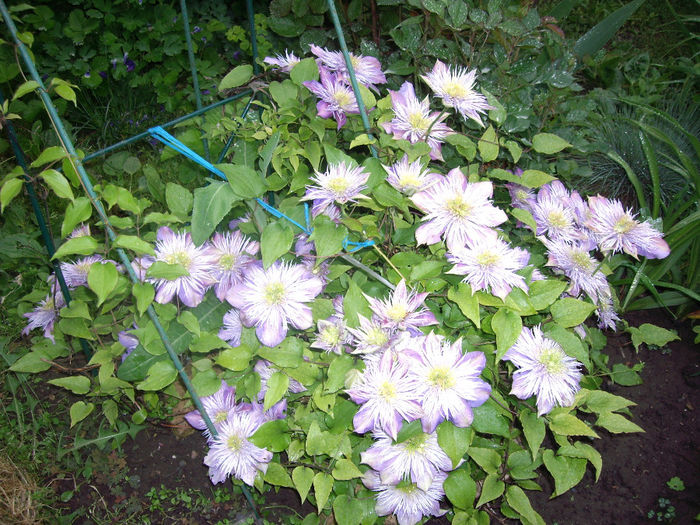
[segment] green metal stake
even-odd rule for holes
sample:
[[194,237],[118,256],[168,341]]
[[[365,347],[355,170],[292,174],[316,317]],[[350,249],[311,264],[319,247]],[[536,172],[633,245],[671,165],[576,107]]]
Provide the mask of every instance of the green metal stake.
[[[346,64],[350,78],[352,88],[356,97],[360,114],[365,131],[370,138],[373,138],[369,121],[365,105],[360,92],[358,83],[346,43],[341,25],[335,5],[334,0],[327,0],[328,7],[332,18],[338,39]],[[374,157],[378,157],[376,149],[373,145],[370,145],[371,152]]]
[[[34,81],[38,84],[37,90],[64,149],[68,154],[92,203],[103,223],[108,236],[113,243],[116,239],[116,235],[105,211],[74,148],[72,141],[67,133],[28,51],[17,35],[17,29],[8,10],[4,0],[0,0],[0,11],[6,23],[21,57]],[[216,429],[201,402],[165,332],[152,305],[148,306],[147,313],[160,337],[172,362],[213,438],[218,436]],[[116,251],[133,283],[137,284],[141,282],[137,276],[126,253],[118,247]],[[252,497],[246,487],[242,486],[244,494],[248,492],[246,498],[252,506]],[[253,507],[254,515],[259,519],[258,511]]]
[[[188,52],[188,56],[192,77],[195,96],[196,106],[198,110],[202,110],[202,104],[197,71],[190,31],[190,27],[187,9],[186,0],[181,0],[180,2],[187,48]],[[209,162],[210,158],[208,142],[203,132],[202,133],[202,140],[205,156],[205,157]]]
[[250,40],[252,48],[253,62],[253,66],[254,74],[257,75],[260,73],[260,67],[257,60],[258,58],[258,52],[256,31],[255,26],[254,11],[253,4],[252,0],[246,0],[246,7],[247,11],[250,35]]

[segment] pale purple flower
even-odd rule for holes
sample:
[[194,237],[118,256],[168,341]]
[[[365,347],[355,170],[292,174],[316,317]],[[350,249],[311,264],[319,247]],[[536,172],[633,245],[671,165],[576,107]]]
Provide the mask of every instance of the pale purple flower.
[[553,240],[559,240],[574,241],[580,238],[580,233],[576,226],[576,220],[572,209],[568,204],[568,198],[565,200],[558,196],[540,191],[535,202],[532,206],[531,211],[537,226],[536,235],[546,235]]
[[[235,399],[235,387],[229,385],[222,379],[219,390],[215,393],[209,396],[205,396],[200,398],[203,407],[218,433],[223,424],[228,420],[230,415],[239,408]],[[204,431],[204,436],[211,440],[211,434],[199,410],[194,410],[184,415],[187,422],[196,429]]]
[[233,347],[237,347],[240,345],[242,330],[242,325],[238,311],[234,308],[231,308],[223,317],[222,326],[218,333],[218,337],[226,342]]
[[[361,84],[377,92],[376,84],[383,84],[387,82],[386,77],[381,69],[381,65],[378,59],[370,56],[356,55],[349,53],[351,63],[354,70],[357,81]],[[311,52],[318,58],[317,62],[320,62],[319,70],[324,68],[337,73],[339,78],[344,80],[348,84],[350,81],[349,73],[343,52],[331,51],[312,44],[310,47]]]
[[343,354],[348,346],[352,341],[352,335],[342,320],[319,320],[317,323],[317,335],[314,341],[310,346],[312,348],[317,348],[328,353],[332,352],[339,355]]
[[455,265],[447,273],[465,276],[463,282],[469,283],[473,291],[490,289],[492,294],[504,300],[514,286],[527,292],[528,288],[523,277],[515,272],[524,268],[529,260],[529,253],[518,247],[512,248],[506,243],[499,239],[484,240],[475,238],[470,245],[458,248],[446,254],[447,260]]
[[479,114],[494,108],[488,104],[486,97],[474,90],[474,86],[476,78],[476,70],[469,71],[465,68],[455,67],[454,71],[438,59],[432,70],[421,77],[430,87],[437,97],[441,98],[445,106],[455,108],[465,119],[470,118],[483,127],[483,123]]
[[319,68],[320,82],[314,80],[302,82],[306,87],[320,99],[317,103],[317,108],[318,116],[325,118],[335,118],[339,130],[347,121],[346,114],[359,114],[359,108],[353,91],[344,81],[333,73],[323,68]]
[[23,329],[22,334],[28,335],[30,331],[39,328],[44,330],[43,336],[55,343],[53,332],[54,328],[54,324],[58,317],[58,311],[66,305],[63,295],[60,291],[55,291],[53,295],[49,295],[36,306],[32,312],[23,313],[23,316],[29,320],[27,326]]
[[334,203],[343,204],[354,202],[359,198],[366,198],[360,193],[367,188],[366,183],[369,177],[369,173],[365,171],[363,167],[359,166],[354,167],[344,162],[329,165],[324,173],[316,171],[311,180],[315,185],[308,186],[305,195],[301,200],[313,200],[312,213],[314,218],[322,213]]
[[420,327],[438,324],[434,314],[428,309],[422,306],[429,293],[416,293],[407,289],[406,282],[402,279],[397,285],[391,296],[383,300],[374,298],[365,294],[376,319],[380,322],[382,326],[391,330],[406,330],[415,335],[422,335]]
[[[257,372],[261,380],[261,387],[258,393],[258,400],[263,400],[267,389],[267,383],[274,372],[278,371],[268,360],[258,360],[254,366],[254,371]],[[290,377],[288,384],[288,392],[295,393],[300,393],[306,391],[306,388],[296,380]]]
[[89,270],[93,263],[109,263],[114,261],[106,261],[102,255],[92,255],[80,259],[72,263],[63,262],[60,266],[65,279],[66,285],[70,288],[75,288],[81,286],[87,286],[87,279]]
[[278,53],[273,57],[269,56],[264,58],[264,62],[268,64],[273,65],[278,67],[280,71],[289,73],[296,64],[300,62],[300,58],[298,58],[292,51],[291,53],[285,49],[284,56]]
[[82,223],[72,231],[68,236],[68,238],[75,238],[85,236],[91,236],[90,228],[89,224]]
[[382,483],[379,473],[370,469],[364,475],[362,481],[367,488],[378,493],[374,511],[380,516],[395,514],[399,525],[414,525],[427,516],[439,517],[445,514],[446,510],[440,509],[440,501],[444,495],[443,483],[447,478],[447,474],[443,472],[436,473],[428,490],[422,490],[416,484],[405,480],[396,485]]
[[395,330],[384,326],[380,320],[376,319],[369,320],[360,314],[358,314],[359,328],[348,328],[354,339],[353,343],[356,348],[350,352],[356,354],[369,354],[382,353],[391,346],[396,337]]
[[515,344],[506,353],[502,359],[510,361],[519,369],[514,372],[511,393],[520,399],[527,399],[533,395],[537,396],[538,416],[548,413],[556,406],[568,407],[573,404],[576,393],[580,388],[579,382],[582,376],[580,371],[581,363],[566,354],[560,345],[555,341],[544,336],[538,324],[532,328],[524,327]]
[[442,122],[449,115],[438,112],[430,112],[429,103],[429,98],[425,97],[423,101],[419,101],[415,94],[414,86],[409,82],[405,82],[398,91],[389,90],[392,101],[392,106],[395,116],[391,121],[382,123],[383,127],[387,133],[393,134],[394,138],[398,140],[403,139],[407,140],[412,144],[422,141],[427,143],[431,148],[430,157],[434,160],[442,160],[441,147],[445,137],[454,131]]
[[[121,345],[124,346],[125,350],[122,354],[121,359],[122,364],[125,360],[138,345],[139,343],[137,336],[132,333],[132,330],[127,330],[125,331],[120,331],[118,334],[118,340]],[[138,325],[134,325],[134,328],[138,329]]]
[[614,308],[614,303],[612,293],[608,287],[608,292],[599,294],[597,302],[598,307],[595,313],[599,319],[598,327],[602,329],[608,329],[616,331],[616,321],[621,321]]
[[370,448],[361,454],[361,461],[378,472],[382,483],[386,485],[395,485],[401,482],[404,478],[416,484],[419,489],[426,491],[430,488],[436,475],[452,470],[452,461],[440,447],[435,433],[420,433],[400,443],[394,444],[393,440],[386,434],[380,431],[374,434],[375,442]]
[[545,265],[553,267],[556,272],[564,274],[569,279],[571,284],[568,291],[571,295],[578,296],[583,290],[595,303],[601,294],[607,293],[609,287],[606,277],[599,268],[600,263],[592,257],[584,244],[562,240],[551,241],[542,237],[542,241],[548,249],[549,260]]
[[491,392],[491,386],[479,377],[487,363],[483,352],[468,352],[463,354],[461,338],[452,344],[443,337],[431,333],[427,336],[411,339],[412,348],[404,349],[400,355],[400,359],[407,367],[409,375],[418,381],[418,397],[421,401],[423,411],[422,424],[424,432],[434,432],[438,424],[447,420],[459,427],[468,427],[473,420],[472,408],[482,405],[488,398]]
[[266,346],[273,347],[281,343],[287,335],[289,322],[294,328],[302,330],[310,328],[313,324],[311,308],[305,304],[310,302],[323,290],[323,283],[319,278],[311,276],[304,266],[275,261],[266,271],[261,265],[252,265],[246,273],[244,281],[232,287],[227,296],[228,302],[239,309],[241,320],[246,327],[255,326],[258,339]]
[[134,258],[131,262],[131,266],[139,281],[144,282],[146,279],[146,274],[149,267],[155,262],[155,258],[151,256],[143,256]]
[[176,295],[186,306],[194,307],[200,304],[206,292],[215,282],[213,275],[214,263],[206,245],[198,247],[194,245],[189,232],[176,233],[166,226],[161,226],[158,231],[155,252],[155,259],[170,264],[180,264],[187,270],[189,274],[171,280],[165,279],[150,279],[155,283],[156,289],[155,300],[162,304],[169,303]]
[[215,233],[207,249],[213,265],[211,273],[216,282],[214,286],[214,291],[219,301],[224,301],[229,290],[235,285],[242,281],[245,270],[253,261],[259,249],[259,243],[248,238],[238,230],[231,232]]
[[630,209],[624,210],[620,200],[610,200],[602,196],[588,197],[590,215],[586,224],[594,233],[601,251],[605,253],[611,252],[615,253],[623,251],[637,259],[638,255],[650,258],[666,258],[670,252],[669,245],[662,239],[663,235],[647,222],[638,222]]
[[231,476],[241,480],[252,487],[258,471],[264,474],[273,455],[270,451],[256,446],[248,440],[265,421],[262,415],[256,410],[234,412],[221,425],[217,437],[212,443],[208,453],[204,459],[204,464],[209,467],[209,475],[213,484],[221,483]]
[[347,392],[354,403],[363,405],[353,418],[354,431],[361,434],[368,431],[382,430],[395,440],[403,421],[412,421],[421,417],[421,409],[417,399],[417,382],[414,378],[408,377],[406,366],[395,360],[390,352],[386,352],[380,360],[367,362],[367,367],[359,378]]
[[494,185],[489,181],[469,183],[460,168],[453,168],[444,179],[426,190],[413,195],[412,200],[417,207],[426,214],[415,233],[418,244],[434,244],[445,238],[448,249],[452,251],[478,240],[490,242],[498,238],[494,228],[507,221],[506,213],[492,205],[491,200]]
[[442,176],[432,172],[423,165],[420,159],[410,163],[407,155],[404,155],[403,159],[391,166],[382,165],[387,173],[387,177],[386,181],[397,190],[410,196],[419,191],[423,191],[433,184],[441,180]]

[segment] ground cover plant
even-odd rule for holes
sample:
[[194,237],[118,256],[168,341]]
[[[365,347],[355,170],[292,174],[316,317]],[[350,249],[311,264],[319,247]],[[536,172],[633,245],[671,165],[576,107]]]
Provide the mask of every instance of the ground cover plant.
[[[672,253],[660,230],[616,200],[568,189],[553,175],[572,145],[552,111],[568,102],[556,89],[577,89],[571,74],[543,83],[553,90],[523,88],[517,95],[548,102],[548,110],[522,113],[500,98],[499,83],[511,70],[477,72],[460,61],[414,60],[407,77],[388,74],[377,57],[352,54],[353,73],[340,52],[313,43],[305,57],[288,51],[265,58],[267,73],[255,80],[252,65],[237,66],[219,81],[223,94],[253,83],[264,92],[251,119],[236,118],[243,104],[175,132],[191,160],[180,159],[168,149],[146,164],[127,154],[109,158],[102,168],[124,178],[97,177],[94,188],[107,213],[98,215],[80,189],[71,157],[60,147],[47,147],[32,164],[57,199],[69,202],[59,228],[67,239],[56,252],[72,298],[69,306],[53,275],[18,304],[33,340],[31,350],[10,364],[17,373],[64,372],[48,381],[81,397],[68,408],[72,427],[94,417],[102,421],[95,442],[120,444],[140,423],[162,417],[175,405],[188,406],[186,421],[202,433],[202,457],[214,485],[229,480],[265,494],[271,488],[290,487],[317,509],[302,520],[313,524],[332,514],[337,523],[371,523],[389,514],[405,525],[445,514],[455,523],[482,523],[497,515],[541,524],[526,491],[539,490],[538,476],[545,471],[554,479],[553,497],[569,492],[590,469],[599,477],[604,460],[594,447],[601,430],[619,434],[642,430],[630,418],[632,401],[600,389],[604,378],[633,385],[640,368],[607,363],[601,329],[620,329],[618,295],[607,278],[626,263],[638,273],[637,258],[664,260]],[[203,405],[191,407],[149,308],[156,312]],[[186,146],[198,143],[202,129],[215,152],[235,129],[237,143],[221,164],[211,165]],[[630,329],[634,344],[664,345],[677,337],[672,331],[645,324]],[[23,185],[23,170],[13,170],[3,181],[0,201],[10,210]],[[540,49],[556,36],[529,12],[529,45]],[[399,29],[445,14],[448,26],[460,14],[435,7]],[[175,182],[164,177],[169,162],[176,162],[189,177]],[[71,100],[72,88],[55,80],[51,84],[57,94]],[[29,98],[34,85],[22,85],[13,99]],[[116,254],[117,247],[134,255],[129,267]],[[166,132],[154,131],[154,139],[178,145]],[[93,348],[84,358],[80,338]],[[512,86],[532,74],[506,81]],[[356,79],[362,99],[351,88]]]

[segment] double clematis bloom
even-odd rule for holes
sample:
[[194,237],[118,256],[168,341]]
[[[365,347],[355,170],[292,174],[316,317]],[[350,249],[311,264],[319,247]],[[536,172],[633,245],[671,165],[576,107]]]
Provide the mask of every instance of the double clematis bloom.
[[23,316],[29,320],[27,326],[23,329],[22,334],[27,335],[32,329],[41,328],[44,330],[43,336],[55,343],[55,339],[53,334],[54,324],[58,316],[58,310],[67,305],[61,292],[56,290],[53,296],[49,295],[36,306],[32,312],[23,313]]
[[[383,84],[387,82],[386,76],[381,69],[381,65],[378,59],[370,56],[357,55],[349,53],[350,58],[355,74],[357,81],[364,86],[377,91],[376,84]],[[312,44],[310,47],[311,52],[318,58],[319,70],[325,68],[337,74],[339,78],[348,84],[350,81],[349,74],[346,62],[342,52],[328,50]]]
[[[241,407],[236,404],[235,395],[235,387],[230,386],[222,379],[220,389],[214,394],[200,398],[204,410],[218,432],[221,428],[224,422],[228,420],[230,415]],[[193,428],[203,431],[206,438],[211,441],[212,436],[202,415],[199,410],[193,410],[185,415],[185,419]]]
[[369,174],[360,166],[352,166],[343,162],[336,164],[330,164],[323,173],[317,171],[310,180],[316,184],[307,187],[305,196],[301,200],[313,200],[312,212],[313,218],[325,212],[338,204],[342,205],[350,202],[354,202],[359,198],[366,198],[360,193],[365,189]]
[[315,80],[302,82],[306,87],[320,99],[317,103],[317,111],[319,116],[323,118],[329,118],[333,117],[337,123],[337,129],[340,129],[347,121],[346,114],[359,114],[359,109],[355,95],[351,87],[340,77],[324,68],[319,68],[320,78],[320,82]]
[[397,285],[395,290],[389,298],[382,300],[364,294],[374,314],[374,318],[384,327],[390,330],[405,330],[414,335],[422,335],[420,327],[433,325],[437,324],[437,320],[432,312],[425,307],[421,308],[428,293],[409,292],[403,278]]
[[301,59],[296,56],[293,52],[290,53],[286,48],[284,56],[278,52],[274,57],[269,56],[264,58],[264,62],[271,65],[276,66],[280,71],[289,73],[297,63],[299,63]]
[[420,159],[410,163],[407,155],[405,155],[402,160],[391,166],[382,165],[387,173],[387,182],[396,189],[401,192],[408,195],[412,195],[417,192],[425,190],[433,184],[441,180],[442,176],[432,172],[424,167]]
[[251,240],[237,230],[232,232],[215,233],[208,247],[208,253],[211,258],[213,266],[211,273],[215,280],[214,291],[219,301],[224,301],[229,290],[235,285],[242,281],[246,268],[255,261],[254,257],[259,249],[259,242]]

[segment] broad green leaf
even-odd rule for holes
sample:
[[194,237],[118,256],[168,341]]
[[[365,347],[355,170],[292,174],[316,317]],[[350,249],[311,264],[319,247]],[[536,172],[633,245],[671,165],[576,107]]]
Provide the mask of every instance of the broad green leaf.
[[332,472],[333,478],[337,480],[348,480],[362,477],[362,473],[354,463],[349,459],[341,458],[336,462]]
[[249,366],[251,358],[253,354],[252,350],[243,344],[235,348],[228,348],[219,353],[215,360],[216,364],[224,368],[235,371],[243,371]]
[[445,139],[446,142],[453,145],[457,150],[460,155],[470,162],[474,160],[477,148],[473,141],[472,141],[464,135],[456,133],[447,136]]
[[97,295],[98,301],[98,306],[104,302],[117,285],[119,274],[114,264],[110,262],[95,262],[90,267],[87,278],[88,287]]
[[70,413],[71,425],[70,423],[71,428],[76,424],[84,419],[94,410],[95,406],[93,403],[86,403],[83,401],[77,401],[71,405],[69,412]]
[[143,315],[153,300],[155,295],[155,291],[153,285],[149,283],[135,283],[132,287],[132,293],[136,300],[137,309],[140,315]]
[[156,361],[149,369],[145,380],[137,385],[137,389],[141,390],[152,391],[162,390],[169,385],[174,382],[178,374],[173,364],[170,360]]
[[114,246],[130,250],[138,254],[156,255],[152,245],[136,236],[130,235],[118,235],[114,242]]
[[327,374],[327,380],[325,386],[325,390],[329,393],[336,392],[344,387],[347,373],[353,368],[354,362],[353,358],[347,355],[342,355],[335,358],[329,366]]
[[228,73],[227,73],[218,86],[218,90],[222,91],[241,86],[249,82],[253,76],[253,65],[245,64],[236,67]]
[[304,345],[298,338],[287,337],[281,344],[273,348],[262,346],[257,350],[257,354],[261,357],[283,368],[295,368],[301,365],[303,358],[303,353]]
[[89,311],[86,303],[82,301],[76,300],[72,300],[69,306],[62,308],[59,313],[62,318],[81,318],[91,320],[92,318]]
[[467,450],[467,454],[488,474],[496,474],[502,462],[502,459],[500,455],[496,450],[485,448],[472,446]]
[[519,416],[523,429],[525,437],[531,452],[533,460],[537,458],[537,453],[541,445],[546,433],[545,423],[543,418],[538,417],[536,413],[524,409],[520,412]]
[[67,389],[76,394],[81,395],[89,392],[91,383],[89,377],[79,375],[77,376],[63,377],[50,380],[47,383]]
[[437,427],[438,444],[449,457],[452,461],[453,467],[456,467],[460,462],[469,448],[474,431],[470,428],[463,428],[457,427],[449,421],[445,421]]
[[302,59],[299,63],[295,64],[290,73],[291,80],[298,86],[302,86],[305,81],[319,80],[319,71],[315,59],[312,57]]
[[359,323],[357,315],[360,314],[369,319],[372,314],[367,300],[364,296],[362,291],[353,279],[349,281],[348,289],[343,299],[343,304],[345,317],[350,327],[357,327]]
[[251,167],[241,164],[218,164],[215,166],[224,172],[233,191],[239,197],[245,199],[249,199],[262,196],[267,190],[267,183],[261,174]]
[[0,213],[4,212],[5,207],[19,194],[23,186],[24,180],[21,178],[14,178],[5,182],[0,189]]
[[632,14],[643,4],[644,0],[635,0],[626,4],[615,11],[596,25],[585,34],[577,40],[574,46],[574,52],[577,57],[582,58],[587,55],[593,55],[605,46],[605,45]]
[[483,162],[486,163],[493,161],[498,157],[499,149],[498,139],[494,128],[490,125],[484,133],[478,143],[478,148]]
[[76,94],[72,87],[65,85],[56,85],[54,89],[56,93],[62,98],[69,101],[73,102],[77,108],[77,101]]
[[576,442],[572,445],[568,445],[561,447],[558,451],[558,455],[586,459],[593,465],[596,471],[596,475],[595,480],[598,481],[602,468],[602,458],[599,452],[593,447],[591,445],[580,442]]
[[325,257],[337,254],[343,249],[343,241],[349,233],[344,226],[337,226],[330,218],[325,215],[319,215],[314,221],[314,229],[309,239],[314,241],[317,257]]
[[530,297],[530,301],[535,309],[539,311],[543,310],[552,304],[559,298],[568,285],[566,282],[549,279],[548,280],[534,281],[529,286],[528,296]]
[[554,479],[555,483],[555,491],[553,496],[559,496],[575,486],[580,482],[585,473],[587,461],[584,459],[561,456],[556,456],[552,450],[547,449],[543,453],[543,460],[546,467]]
[[299,493],[302,503],[304,502],[312,485],[314,476],[314,472],[311,468],[302,466],[296,466],[292,472],[292,477],[295,487]]
[[[534,231],[538,228],[536,222],[530,211],[524,209],[518,208],[512,208],[508,211],[511,215]],[[538,280],[534,282],[539,282]]]
[[34,168],[38,167],[54,162],[67,156],[67,154],[63,148],[59,146],[51,146],[42,151],[40,155],[29,165]]
[[495,405],[495,403],[489,400],[485,403],[473,409],[474,418],[471,426],[478,432],[482,434],[492,434],[502,436],[507,438],[510,437],[509,421]]
[[146,273],[147,277],[158,279],[174,280],[180,277],[189,275],[189,271],[182,265],[178,263],[171,264],[161,261],[155,261],[148,269]]
[[536,525],[545,525],[545,523],[541,516],[533,509],[528,497],[522,489],[515,485],[509,485],[506,491],[506,500],[511,507],[526,520],[522,522],[524,523]]
[[39,86],[38,82],[33,80],[29,80],[20,85],[15,92],[12,100],[15,100],[25,95],[26,94],[31,92],[40,87]]
[[473,509],[476,492],[476,483],[465,470],[460,468],[451,472],[443,484],[444,491],[447,497],[454,506],[466,510]]
[[269,223],[263,231],[260,244],[262,256],[263,264],[265,268],[269,267],[280,257],[289,252],[294,238],[294,233],[290,225],[282,219]]
[[61,319],[58,324],[59,327],[64,334],[89,340],[94,340],[95,336],[91,332],[85,319],[81,318],[69,318],[67,319]]
[[179,218],[185,220],[189,220],[189,214],[192,209],[193,203],[193,195],[189,190],[178,184],[169,181],[166,185],[165,195],[167,204],[170,211]]
[[466,283],[460,283],[457,289],[451,288],[448,291],[448,299],[456,303],[462,312],[469,320],[473,322],[477,329],[479,330],[481,321],[479,311],[479,305],[477,297],[472,292],[470,285]]
[[551,307],[550,310],[555,321],[562,326],[566,328],[577,326],[585,321],[596,308],[594,304],[576,299],[572,298],[565,298],[557,300]]
[[40,350],[33,350],[16,360],[9,369],[11,371],[21,373],[36,373],[45,371],[51,368],[50,357]]
[[600,414],[596,422],[596,426],[602,427],[612,433],[621,433],[644,432],[644,431],[641,427],[630,421],[620,414],[610,412],[606,412]]
[[568,147],[572,147],[570,143],[558,136],[550,133],[539,133],[533,137],[532,141],[534,150],[539,153],[548,154],[554,154]]
[[529,169],[524,171],[520,179],[521,184],[531,188],[537,188],[554,180],[556,178],[544,172],[537,170]]
[[477,507],[494,500],[498,498],[503,494],[505,487],[504,482],[500,480],[497,474],[488,474],[483,482],[479,499],[475,507]]
[[555,433],[566,436],[570,436],[574,435],[579,436],[588,436],[596,438],[599,437],[592,428],[572,414],[558,413],[551,417],[550,416],[549,425],[550,430]]
[[39,175],[44,181],[58,197],[68,199],[72,201],[74,200],[73,193],[70,184],[63,174],[53,169],[48,169],[41,172]]
[[640,363],[630,367],[622,363],[617,363],[613,365],[610,377],[616,383],[625,386],[633,386],[641,384],[643,382],[638,372],[642,370],[643,364]]
[[[337,525],[358,525],[362,523],[365,518],[372,515],[374,511],[374,503],[368,498],[362,500],[355,497],[351,497],[346,494],[341,494],[334,499],[333,504],[333,514]],[[369,510],[367,503],[368,499],[372,504]]]
[[507,148],[513,159],[513,162],[516,163],[519,161],[522,154],[522,149],[518,143],[512,140],[506,140],[505,147]]
[[637,405],[632,401],[624,398],[601,390],[588,391],[585,399],[584,404],[587,409],[596,413],[611,412],[618,411],[627,407]]
[[496,336],[497,348],[496,361],[500,360],[503,356],[516,342],[522,331],[522,318],[516,313],[506,308],[500,308],[493,317],[491,321],[491,326]]
[[267,174],[268,168],[272,158],[279,143],[281,135],[279,131],[275,131],[270,137],[260,153],[260,173],[266,176]]
[[285,420],[274,420],[265,423],[250,437],[250,441],[259,448],[266,448],[272,452],[280,452],[287,449],[291,440],[288,424]]
[[669,342],[680,339],[676,331],[674,330],[668,330],[650,323],[645,323],[638,327],[629,327],[628,330],[631,335],[633,345],[637,351],[642,344],[653,345],[659,347],[665,347]]
[[69,239],[61,245],[53,255],[52,260],[63,257],[67,255],[90,255],[97,251],[98,245],[96,240],[89,236],[82,236]]
[[233,191],[231,187],[227,182],[221,181],[212,181],[205,187],[195,189],[192,214],[192,239],[195,245],[201,245],[212,233],[224,217],[230,210],[232,206],[239,198]]
[[229,345],[221,339],[214,333],[209,333],[205,332],[198,336],[194,342],[190,346],[190,351],[197,353],[207,353],[213,350],[218,349],[227,348]]
[[270,377],[267,383],[267,390],[264,397],[264,410],[268,410],[276,403],[281,400],[286,393],[289,385],[289,378],[284,372],[274,372]]
[[282,465],[274,461],[268,462],[268,468],[264,475],[264,480],[272,485],[285,487],[294,488],[294,484],[287,471]]
[[64,219],[61,228],[61,233],[62,237],[68,236],[75,228],[80,223],[88,220],[92,214],[92,205],[90,201],[87,197],[79,197],[67,205]]
[[320,513],[325,506],[333,487],[334,481],[332,476],[324,472],[319,472],[314,476],[313,483],[314,491],[316,498],[318,512]]
[[[200,397],[210,396],[219,391],[221,384],[221,380],[216,371],[210,368],[205,370],[196,371],[192,377],[191,382],[195,390]],[[212,362],[207,359],[204,359],[200,362],[196,362],[198,366],[210,366]],[[194,364],[192,368],[196,368]]]

